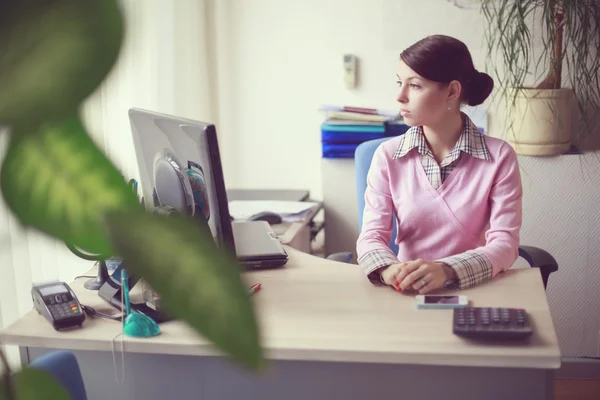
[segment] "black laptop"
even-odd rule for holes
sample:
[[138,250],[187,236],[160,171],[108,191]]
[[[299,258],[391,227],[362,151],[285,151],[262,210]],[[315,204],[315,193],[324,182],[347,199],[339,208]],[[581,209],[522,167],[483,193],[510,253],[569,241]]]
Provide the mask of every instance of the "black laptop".
[[128,111],[140,177],[140,184],[145,204],[148,209],[167,206],[183,213],[191,213],[195,219],[208,228],[217,244],[235,253],[239,263],[249,269],[272,268],[284,266],[288,260],[288,256],[276,235],[268,223],[264,221],[231,221],[225,184],[215,125],[133,108]]

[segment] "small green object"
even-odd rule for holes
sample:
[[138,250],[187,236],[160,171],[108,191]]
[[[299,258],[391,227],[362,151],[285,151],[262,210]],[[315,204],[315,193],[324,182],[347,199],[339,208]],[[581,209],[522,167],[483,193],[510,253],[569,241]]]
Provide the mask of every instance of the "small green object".
[[143,314],[134,311],[127,316],[124,322],[124,331],[125,335],[132,337],[149,337],[156,336],[160,334],[160,329],[157,323],[151,318]]
[[160,334],[160,329],[157,323],[151,318],[143,314],[135,312],[136,311],[131,312],[130,305],[129,291],[127,273],[125,269],[122,269],[122,288],[124,297],[126,317],[124,321],[124,334],[133,337],[151,337]]

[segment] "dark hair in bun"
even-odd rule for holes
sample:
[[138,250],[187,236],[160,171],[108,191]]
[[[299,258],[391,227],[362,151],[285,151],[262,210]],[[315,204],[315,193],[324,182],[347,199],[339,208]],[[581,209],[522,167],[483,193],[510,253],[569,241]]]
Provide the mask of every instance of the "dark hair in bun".
[[452,37],[443,35],[433,35],[420,40],[403,51],[400,55],[401,60],[417,73],[426,79],[443,84],[447,84],[454,80],[460,81],[462,88],[462,101],[471,106],[482,104],[490,94],[494,85],[494,81],[488,74],[477,71],[473,64],[471,54],[464,43]]

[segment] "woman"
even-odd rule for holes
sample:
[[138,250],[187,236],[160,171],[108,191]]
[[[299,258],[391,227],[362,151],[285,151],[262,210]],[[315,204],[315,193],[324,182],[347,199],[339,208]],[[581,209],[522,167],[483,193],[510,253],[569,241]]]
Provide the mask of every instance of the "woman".
[[[358,260],[371,282],[393,286],[398,290],[416,290],[422,295],[443,288],[467,288],[485,281],[510,268],[518,256],[519,234],[522,221],[522,190],[518,162],[512,147],[502,140],[481,134],[468,116],[460,111],[461,104],[479,105],[489,96],[493,87],[492,77],[476,70],[467,47],[457,39],[441,35],[434,35],[421,40],[401,53],[398,74],[400,112],[410,129],[404,134],[382,143],[376,151],[368,174],[362,230],[357,243]],[[394,219],[396,216],[398,253],[394,254],[388,247]]]

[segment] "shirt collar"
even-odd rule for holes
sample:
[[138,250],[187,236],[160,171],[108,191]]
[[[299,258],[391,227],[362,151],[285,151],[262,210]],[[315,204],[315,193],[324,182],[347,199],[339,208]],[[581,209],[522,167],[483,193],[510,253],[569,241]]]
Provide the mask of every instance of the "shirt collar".
[[[466,114],[461,111],[461,115],[463,122],[463,130],[454,148],[451,153],[452,156],[457,156],[459,152],[464,152],[474,157],[489,161],[491,158],[488,149],[486,145],[484,136]],[[413,149],[417,147],[419,154],[424,155],[431,153],[426,142],[422,126],[416,126],[409,129],[404,135],[392,159],[397,159],[404,156]]]

